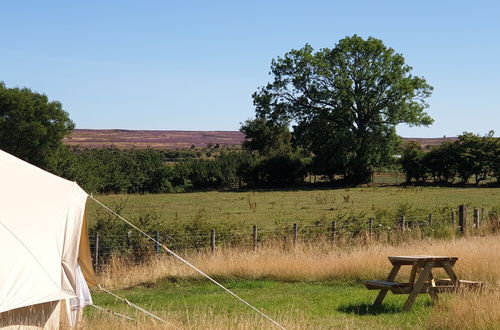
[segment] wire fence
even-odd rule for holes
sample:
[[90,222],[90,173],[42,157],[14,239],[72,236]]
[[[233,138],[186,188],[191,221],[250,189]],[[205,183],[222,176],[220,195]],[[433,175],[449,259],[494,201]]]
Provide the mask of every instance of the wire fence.
[[[318,222],[311,224],[303,225],[296,223],[280,226],[271,229],[252,226],[244,230],[227,230],[207,229],[197,232],[171,232],[149,231],[148,234],[174,251],[204,251],[213,253],[226,248],[258,249],[265,246],[269,246],[285,249],[292,248],[300,244],[311,244],[319,242],[328,242],[335,246],[351,246],[376,242],[392,244],[400,243],[410,238],[417,239],[432,238],[446,238],[464,235],[482,235],[500,231],[500,214],[495,210],[484,211],[484,209],[468,208],[461,204],[456,210],[452,210],[447,214],[412,215],[412,216],[403,215],[395,219],[372,218],[364,219],[349,219],[345,221]],[[159,244],[155,243],[134,231],[129,231],[124,234],[111,233],[104,231],[95,231],[90,234],[91,251],[94,265],[96,269],[109,260],[112,255],[122,255],[138,262],[146,260],[150,257],[164,252]]]

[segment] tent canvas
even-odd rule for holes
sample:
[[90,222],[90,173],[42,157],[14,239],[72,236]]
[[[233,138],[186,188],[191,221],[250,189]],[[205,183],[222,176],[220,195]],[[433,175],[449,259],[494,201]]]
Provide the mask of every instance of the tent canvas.
[[[78,297],[77,265],[79,265],[86,281],[90,284],[95,284],[95,276],[91,267],[90,252],[85,217],[85,206],[88,195],[77,184],[54,175],[0,150],[0,327],[13,326],[32,326],[50,328],[61,322],[61,315],[70,309],[69,299]],[[20,320],[29,316],[36,320],[19,325]]]

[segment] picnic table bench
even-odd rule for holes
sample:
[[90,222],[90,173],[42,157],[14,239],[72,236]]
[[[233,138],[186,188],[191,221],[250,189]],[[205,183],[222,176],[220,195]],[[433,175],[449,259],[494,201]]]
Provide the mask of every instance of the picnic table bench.
[[[445,292],[456,292],[460,287],[464,287],[476,289],[481,289],[485,286],[483,282],[459,280],[453,268],[459,257],[437,256],[419,255],[417,256],[389,256],[388,258],[393,267],[386,280],[378,280],[366,281],[365,284],[368,290],[380,290],[380,291],[373,305],[378,305],[382,303],[388,291],[390,291],[394,294],[409,294],[409,295],[403,307],[404,310],[409,310],[412,306],[418,294],[423,293],[428,293],[434,303],[438,298],[437,294]],[[408,282],[396,282],[395,278],[402,266],[412,266],[410,277]],[[434,279],[432,272],[434,268],[443,268],[449,277],[446,279]]]

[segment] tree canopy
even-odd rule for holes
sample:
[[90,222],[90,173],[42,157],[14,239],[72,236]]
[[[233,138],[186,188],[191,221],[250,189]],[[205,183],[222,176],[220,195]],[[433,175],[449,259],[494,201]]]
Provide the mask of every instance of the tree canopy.
[[301,49],[291,51],[273,60],[271,66],[271,74],[274,80],[256,91],[253,97],[257,117],[265,118],[278,126],[294,124],[294,139],[307,151],[313,154],[316,171],[329,176],[340,175],[355,184],[366,181],[374,167],[383,165],[390,161],[399,142],[395,129],[396,125],[403,123],[411,125],[429,125],[434,121],[424,110],[428,106],[425,99],[431,95],[432,88],[424,79],[411,74],[412,68],[406,64],[402,55],[385,46],[382,41],[371,37],[365,40],[358,35],[342,39],[333,49],[324,48],[316,52],[307,44]]
[[70,119],[68,113],[63,110],[61,103],[54,101],[49,101],[46,95],[41,94],[34,92],[27,88],[6,88],[4,83],[0,82],[0,149],[15,155],[35,165],[47,168],[49,165],[51,157],[62,144],[62,138],[70,132],[74,128],[74,124]]
[[261,155],[266,156],[280,154],[280,155],[289,154],[292,152],[291,139],[291,134],[287,126],[277,125],[274,124],[264,118],[256,118],[256,119],[244,121],[246,122],[241,125],[240,131],[245,134],[246,139],[242,145],[245,150],[250,151],[256,151]]

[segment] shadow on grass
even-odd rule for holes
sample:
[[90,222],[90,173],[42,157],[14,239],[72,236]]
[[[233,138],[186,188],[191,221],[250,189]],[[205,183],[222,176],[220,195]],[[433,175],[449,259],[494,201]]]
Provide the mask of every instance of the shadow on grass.
[[388,304],[376,305],[364,303],[359,303],[361,304],[356,304],[342,305],[338,307],[338,311],[349,314],[364,315],[394,314],[399,313],[403,311],[401,306],[394,305]]

